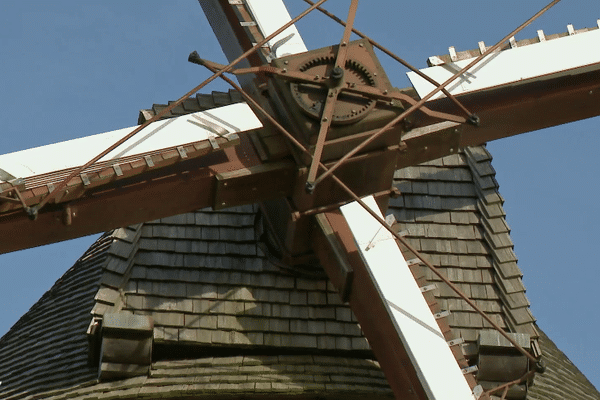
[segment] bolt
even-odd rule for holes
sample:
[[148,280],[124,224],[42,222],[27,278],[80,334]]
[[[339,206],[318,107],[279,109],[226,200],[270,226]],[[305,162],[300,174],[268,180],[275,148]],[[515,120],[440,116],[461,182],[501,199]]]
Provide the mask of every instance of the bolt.
[[383,93],[385,95],[389,94],[388,93],[388,90],[384,90]]
[[332,71],[331,76],[333,79],[338,80],[342,79],[344,75],[344,73],[343,69],[339,66],[335,66]]
[[359,47],[364,47],[364,45],[365,44],[361,43],[360,42]]
[[286,59],[284,62],[285,65],[288,65],[289,63],[288,59],[287,61]]
[[428,150],[428,146],[424,146],[424,150],[427,151]]
[[283,68],[282,71],[282,73],[287,73],[287,68]]
[[328,120],[327,116],[326,118],[325,116],[322,120],[323,122],[327,122]]
[[468,117],[468,121],[471,125],[478,126],[480,125],[480,119],[477,115],[473,114],[472,114]]
[[449,150],[451,154],[452,153],[454,152],[454,148],[450,148]]
[[315,75],[315,78],[313,79],[318,80],[320,79],[320,76],[319,75]]

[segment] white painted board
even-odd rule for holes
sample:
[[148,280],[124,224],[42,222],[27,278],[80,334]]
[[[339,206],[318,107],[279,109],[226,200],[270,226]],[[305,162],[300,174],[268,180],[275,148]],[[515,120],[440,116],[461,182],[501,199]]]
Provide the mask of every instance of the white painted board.
[[[515,84],[527,80],[544,80],[571,74],[585,72],[600,69],[600,29],[568,36],[493,53],[486,57],[467,72],[446,87],[449,92],[455,95],[492,88],[502,85]],[[451,65],[441,65],[419,70],[439,83],[443,83],[457,72],[456,66],[460,70],[472,62],[473,58],[455,62]],[[412,71],[407,74],[418,94],[422,99],[436,87]],[[445,97],[444,93],[438,92],[432,99]]]
[[[264,37],[268,36],[290,21],[291,18],[282,0],[246,0],[246,4],[252,13]],[[275,52],[276,57],[281,57],[306,52],[307,49],[295,25],[292,25],[285,30],[270,41],[268,43],[271,48],[279,41],[291,35],[291,38],[278,46]]]
[[[354,237],[360,253],[380,294],[384,300],[401,339],[411,359],[423,386],[430,400],[474,400],[473,394],[418,286],[393,236],[386,230],[365,210],[356,202],[340,207]],[[381,214],[373,197],[369,196],[362,200],[381,217]]]
[[[148,153],[204,140],[217,136],[215,130],[222,134],[231,133],[238,133],[262,127],[261,123],[246,103],[238,103],[218,108],[155,122],[151,124],[104,157],[100,161],[117,160],[122,157]],[[0,156],[0,168],[16,178],[24,178],[81,166],[131,132],[135,126],[122,129],[7,154]]]

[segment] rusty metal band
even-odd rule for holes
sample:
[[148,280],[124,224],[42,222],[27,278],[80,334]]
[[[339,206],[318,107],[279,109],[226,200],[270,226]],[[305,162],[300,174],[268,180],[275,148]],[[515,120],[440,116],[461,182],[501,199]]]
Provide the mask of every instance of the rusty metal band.
[[536,13],[536,14],[483,53],[435,89],[407,110],[391,121],[374,134],[345,155],[332,166],[324,173],[315,180],[314,187],[352,156],[364,148],[379,137],[389,129],[413,113],[444,88],[466,72],[490,54],[494,52],[508,40],[515,35],[548,10],[562,0],[553,0],[552,2]]
[[69,181],[78,175],[87,168],[119,146],[139,132],[151,123],[157,121],[174,108],[182,104],[189,97],[217,78],[230,70],[241,61],[258,50],[266,43],[305,16],[317,7],[328,0],[320,0],[293,19],[256,44],[222,69],[216,72],[206,80],[189,91],[177,100],[170,104],[153,117],[131,131],[131,132],[82,166],[75,170],[61,182],[57,186],[55,190],[50,193],[39,203],[32,210],[36,213],[61,190],[65,188]]
[[[370,44],[382,51],[390,57],[418,75],[433,85],[437,87],[439,83],[413,66],[409,63],[362,32],[354,28],[353,27],[352,32],[364,39],[368,40]],[[442,92],[462,110],[467,116],[471,116],[472,114],[458,99],[444,88]],[[321,12],[341,25],[346,27],[346,22],[342,20],[334,14],[321,7],[317,7],[317,10]],[[310,5],[315,4],[310,0],[303,0]]]

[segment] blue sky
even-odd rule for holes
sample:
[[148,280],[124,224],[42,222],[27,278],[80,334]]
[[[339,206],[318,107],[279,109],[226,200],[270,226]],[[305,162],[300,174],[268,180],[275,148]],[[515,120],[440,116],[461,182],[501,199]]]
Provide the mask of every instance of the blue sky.
[[[134,125],[139,109],[178,98],[207,77],[204,70],[187,62],[187,55],[194,49],[203,57],[222,62],[224,57],[196,0],[146,1],[141,0],[92,2],[56,0],[44,1],[4,2],[0,15],[0,120],[2,124],[0,152],[5,153]],[[596,254],[600,213],[597,205],[600,165],[597,155],[600,119],[595,119],[490,143],[507,218],[534,315],[544,330],[596,386],[600,387],[600,350],[597,345],[598,320],[596,291],[599,274]],[[543,7],[549,0],[503,1],[457,0],[453,2],[434,0],[412,2],[393,0],[362,0],[356,26],[418,67],[424,67],[428,56],[447,53],[449,45],[461,50],[476,48],[481,39],[491,45]],[[4,334],[75,261],[94,240],[96,236],[0,256],[0,335]],[[566,24],[571,23],[577,28],[596,26],[600,13],[599,0],[564,0],[516,38],[534,37],[536,29],[543,29],[548,34],[566,31]],[[310,49],[338,42],[342,29],[322,18],[315,18],[297,25]],[[398,88],[408,86],[403,69],[381,55],[387,71]],[[345,18],[348,1],[330,0],[326,6]],[[305,8],[305,3],[299,0],[286,1],[294,16]],[[216,82],[205,90],[225,90],[226,86]]]

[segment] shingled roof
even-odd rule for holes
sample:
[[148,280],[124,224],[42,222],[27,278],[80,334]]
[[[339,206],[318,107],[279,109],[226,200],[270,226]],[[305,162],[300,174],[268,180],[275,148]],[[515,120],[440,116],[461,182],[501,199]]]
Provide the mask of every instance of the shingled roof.
[[[183,398],[201,395],[211,398],[256,398],[272,395],[305,398],[392,398],[392,393],[352,313],[325,278],[297,275],[269,260],[260,248],[258,206],[251,205],[219,211],[202,210],[115,230],[99,239],[0,341],[0,396],[4,399],[40,398],[69,399],[146,397],[151,398]],[[546,374],[537,376],[528,394],[528,399],[600,399],[600,394],[536,326],[524,291],[489,154],[484,147],[475,147],[455,155],[397,171],[394,183],[404,195],[390,200],[388,212],[395,214],[399,231],[504,328],[536,337],[549,365]],[[152,318],[153,357],[148,375],[99,383],[94,336],[86,334],[98,319],[114,313],[129,313]],[[454,335],[465,339],[463,350],[468,359],[476,356],[478,332],[489,326],[451,291],[439,282],[434,293],[442,309],[452,311],[448,318]],[[182,113],[201,109],[200,100],[191,100]],[[424,267],[422,272],[430,283],[438,280]]]

